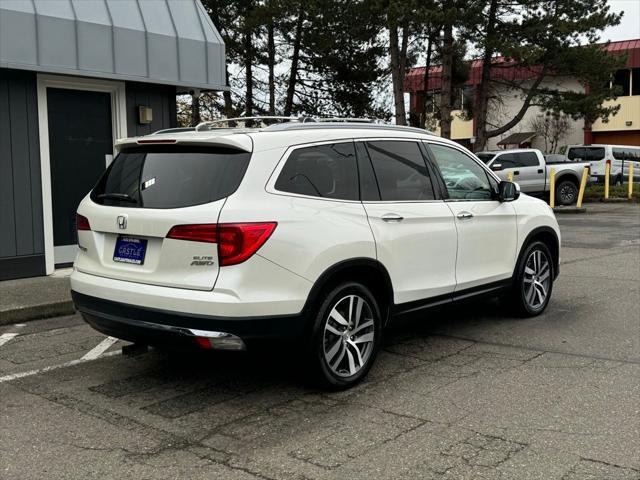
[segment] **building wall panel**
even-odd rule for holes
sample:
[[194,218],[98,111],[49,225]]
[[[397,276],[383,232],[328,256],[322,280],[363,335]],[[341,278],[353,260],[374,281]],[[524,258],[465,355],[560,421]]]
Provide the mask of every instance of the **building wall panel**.
[[0,69],[0,279],[39,275],[44,272],[44,257],[41,180],[38,125],[36,79],[36,73]]
[[[176,91],[174,87],[168,86],[161,86],[150,84],[127,82],[126,89],[127,127],[129,136],[137,136],[146,135],[162,129],[176,127],[177,125],[176,110]],[[153,112],[153,121],[149,124],[140,124],[138,120],[138,106],[148,106],[152,108]]]

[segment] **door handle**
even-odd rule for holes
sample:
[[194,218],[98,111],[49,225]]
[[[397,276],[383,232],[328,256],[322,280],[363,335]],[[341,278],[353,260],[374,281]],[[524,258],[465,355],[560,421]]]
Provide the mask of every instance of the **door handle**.
[[517,170],[516,169],[513,173],[515,174],[513,175],[519,175],[519,171]]
[[405,219],[401,216],[397,214],[392,213],[388,213],[381,216],[382,220],[386,222],[399,222]]
[[542,169],[538,169],[537,172],[538,174],[542,174],[543,172],[543,170]]
[[457,218],[463,220],[465,220],[473,218],[474,215],[472,213],[465,211],[457,214]]

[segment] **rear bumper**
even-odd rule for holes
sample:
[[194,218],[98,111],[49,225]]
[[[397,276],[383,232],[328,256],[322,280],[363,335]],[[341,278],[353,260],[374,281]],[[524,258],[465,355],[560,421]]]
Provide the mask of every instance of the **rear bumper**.
[[261,340],[295,338],[301,336],[304,330],[304,323],[302,315],[288,315],[257,317],[225,317],[188,314],[131,305],[86,295],[72,290],[73,301],[87,323],[97,330],[107,335],[133,342],[154,345],[164,345],[182,348],[196,348],[200,343],[195,340],[199,337],[209,338],[212,348],[242,350],[245,346]]

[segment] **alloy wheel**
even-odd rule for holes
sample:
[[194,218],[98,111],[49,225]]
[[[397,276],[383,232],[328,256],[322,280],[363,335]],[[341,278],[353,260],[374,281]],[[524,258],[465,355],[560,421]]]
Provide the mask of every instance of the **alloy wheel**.
[[339,299],[333,306],[324,322],[323,346],[325,362],[333,373],[341,377],[349,377],[354,375],[366,365],[374,349],[374,342],[375,328],[372,308],[366,300],[358,295],[348,295]]
[[544,305],[547,298],[551,282],[551,266],[546,254],[541,250],[536,249],[531,252],[525,264],[524,276],[523,280],[524,296],[525,300],[531,309],[536,310],[540,309]]
[[572,203],[575,197],[575,189],[572,185],[566,184],[561,187],[560,194],[562,201],[569,204]]

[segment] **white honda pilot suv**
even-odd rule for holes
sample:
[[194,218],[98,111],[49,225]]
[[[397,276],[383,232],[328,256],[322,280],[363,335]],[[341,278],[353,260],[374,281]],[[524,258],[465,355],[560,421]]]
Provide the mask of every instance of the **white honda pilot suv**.
[[376,124],[286,123],[262,128],[214,128],[185,132],[171,132],[118,141],[118,155],[77,210],[78,252],[70,282],[74,301],[86,321],[104,334],[147,345],[236,350],[251,348],[258,340],[296,339],[317,378],[334,389],[353,385],[365,376],[375,359],[385,327],[396,317],[479,295],[505,295],[521,314],[532,316],[545,311],[559,267],[560,231],[551,209],[540,200],[519,193],[517,184],[501,181],[482,162],[460,145],[417,129]]

